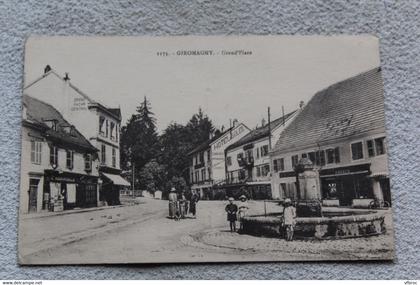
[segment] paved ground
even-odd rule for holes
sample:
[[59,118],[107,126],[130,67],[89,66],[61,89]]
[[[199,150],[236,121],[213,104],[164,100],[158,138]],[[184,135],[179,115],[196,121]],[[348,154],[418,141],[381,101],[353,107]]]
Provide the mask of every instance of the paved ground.
[[[393,233],[390,229],[384,236],[342,240],[318,241],[300,241],[286,242],[280,239],[256,237],[229,232],[224,210],[225,202],[213,201],[199,201],[197,219],[187,219],[176,222],[167,218],[167,202],[148,199],[142,199],[141,204],[110,209],[39,218],[23,219],[21,225],[20,259],[25,263],[94,263],[163,262],[256,261],[289,260],[352,259],[364,258],[375,259],[392,254],[392,239]],[[264,213],[264,202],[251,202],[250,206],[254,213]],[[268,212],[282,210],[272,203],[265,205]]]

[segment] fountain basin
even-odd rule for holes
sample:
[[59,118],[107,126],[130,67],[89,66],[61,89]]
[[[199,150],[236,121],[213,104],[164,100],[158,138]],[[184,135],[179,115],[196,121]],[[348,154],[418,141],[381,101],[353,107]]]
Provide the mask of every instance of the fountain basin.
[[[384,220],[386,213],[378,211],[364,211],[352,209],[346,209],[338,211],[322,210],[323,217],[300,217],[296,218],[295,235],[295,239],[337,239],[363,237],[382,234],[386,231]],[[283,230],[281,225],[282,217],[282,213],[276,213],[265,216],[263,215],[251,215],[243,218],[243,233],[254,235],[281,237],[283,236]]]

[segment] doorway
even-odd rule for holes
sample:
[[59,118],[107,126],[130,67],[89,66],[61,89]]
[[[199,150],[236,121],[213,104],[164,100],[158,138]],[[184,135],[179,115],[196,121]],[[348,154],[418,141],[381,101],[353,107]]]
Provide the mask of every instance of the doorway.
[[39,179],[32,179],[31,177],[29,185],[29,203],[28,212],[36,212],[37,210],[37,203],[38,189]]

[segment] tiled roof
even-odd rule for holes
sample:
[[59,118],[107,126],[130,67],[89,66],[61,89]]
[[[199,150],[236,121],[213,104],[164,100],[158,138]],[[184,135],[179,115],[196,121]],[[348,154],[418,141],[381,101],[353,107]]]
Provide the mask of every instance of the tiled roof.
[[[80,147],[90,151],[98,151],[74,126],[71,134],[65,131],[64,128],[71,126],[55,108],[49,104],[27,95],[23,95],[22,99],[23,103],[26,108],[26,114],[27,118],[26,121],[33,125],[35,125],[45,130],[45,135],[48,139]],[[57,124],[57,130],[55,131],[50,128],[47,124],[48,121],[52,121],[55,120]]]
[[[240,146],[256,141],[262,138],[270,136],[269,135],[269,131],[268,124],[267,124],[263,126],[255,129],[250,132],[242,138],[225,149],[228,150],[233,149]],[[285,122],[289,120],[292,116],[294,114],[298,111],[296,110],[294,111],[289,113],[284,116],[272,121],[270,124],[271,130],[275,129],[277,127],[283,123],[283,118]]]
[[384,105],[382,81],[380,68],[376,68],[332,85],[327,88],[316,93],[300,113],[282,133],[274,148],[273,152],[285,150],[289,150],[302,148],[321,143],[334,139],[353,136],[377,129],[384,129],[385,124],[384,113]]

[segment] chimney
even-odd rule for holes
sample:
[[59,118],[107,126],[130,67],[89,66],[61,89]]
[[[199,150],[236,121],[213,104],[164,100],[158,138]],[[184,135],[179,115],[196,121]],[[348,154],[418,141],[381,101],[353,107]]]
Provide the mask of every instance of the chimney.
[[300,101],[299,104],[299,108],[302,109],[303,109],[304,105],[304,101]]
[[65,77],[63,78],[65,81],[69,81],[70,79],[68,72],[66,72],[65,75]]
[[47,74],[50,70],[51,72],[51,66],[47,64],[44,69],[44,74]]
[[233,119],[232,124],[233,129],[235,126],[236,128],[236,126],[238,122],[238,120],[237,119]]
[[261,127],[264,127],[266,122],[264,118],[261,120]]

